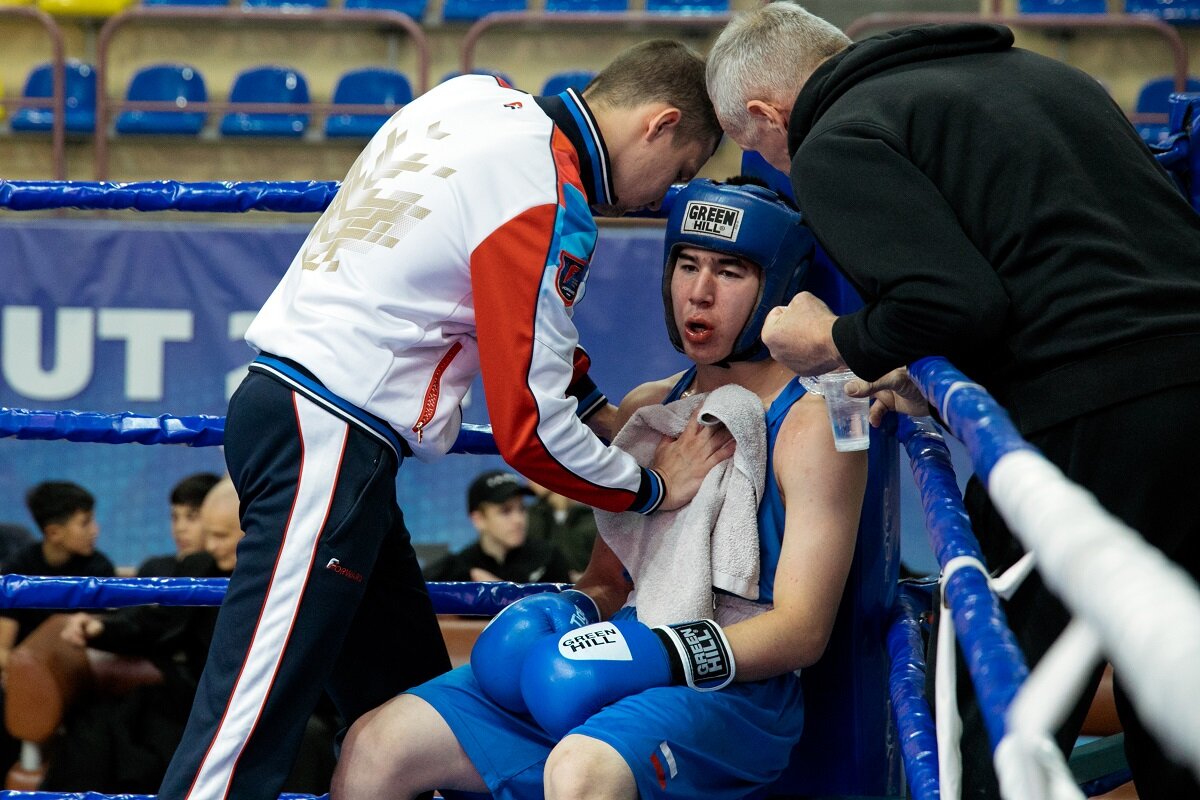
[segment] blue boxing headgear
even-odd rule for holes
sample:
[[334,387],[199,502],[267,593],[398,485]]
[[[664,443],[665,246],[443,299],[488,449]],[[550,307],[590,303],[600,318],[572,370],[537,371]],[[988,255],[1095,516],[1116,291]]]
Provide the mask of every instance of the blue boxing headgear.
[[734,344],[732,351],[723,361],[758,361],[770,355],[760,338],[766,315],[774,307],[787,304],[803,285],[814,246],[813,236],[801,220],[801,215],[773,190],[751,184],[736,185],[716,183],[707,179],[695,179],[675,195],[667,225],[662,289],[668,333],[675,348],[683,353],[683,345],[674,316],[670,285],[676,259],[681,248],[691,246],[744,258],[760,268],[760,299]]

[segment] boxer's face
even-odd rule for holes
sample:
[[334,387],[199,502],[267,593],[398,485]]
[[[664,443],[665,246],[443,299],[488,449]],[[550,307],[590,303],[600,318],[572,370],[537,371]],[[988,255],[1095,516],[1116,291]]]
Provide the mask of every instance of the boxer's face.
[[678,253],[671,277],[671,296],[674,316],[686,356],[698,364],[711,364],[728,356],[758,301],[761,271],[750,261],[734,256],[695,247],[684,247]]

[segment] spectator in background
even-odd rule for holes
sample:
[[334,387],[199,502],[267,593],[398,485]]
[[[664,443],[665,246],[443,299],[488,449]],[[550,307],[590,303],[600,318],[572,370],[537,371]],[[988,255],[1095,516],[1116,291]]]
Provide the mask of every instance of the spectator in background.
[[[62,637],[73,644],[151,660],[163,674],[163,683],[138,687],[128,694],[96,698],[76,708],[67,722],[65,737],[52,759],[41,789],[55,792],[154,793],[182,734],[211,642],[218,608],[137,606],[102,615],[75,613],[63,629]],[[230,577],[237,560],[237,546],[243,536],[238,515],[239,500],[231,480],[202,473],[182,480],[171,494],[173,512],[182,505],[192,518],[184,536],[175,535],[181,550],[185,541],[198,543],[200,549],[163,562],[162,577],[197,578]],[[312,754],[304,754],[285,791],[320,794],[327,790],[333,767],[332,739],[335,722],[319,721]],[[207,483],[211,488],[193,505],[194,493]],[[300,767],[308,778],[299,778]]]
[[498,470],[481,473],[468,488],[467,501],[470,518],[479,535],[478,541],[464,550],[449,555],[432,565],[426,573],[427,580],[450,581],[511,581],[519,583],[540,582],[566,582],[570,580],[568,564],[561,553],[546,541],[527,539],[528,514],[525,499],[535,493],[512,472]]
[[[99,531],[94,514],[95,499],[88,491],[73,483],[52,481],[37,484],[26,494],[26,505],[42,535],[42,542],[33,541],[6,559],[4,571],[9,574],[41,576],[82,576],[113,577],[115,572],[112,562],[94,548]],[[13,647],[56,611],[49,609],[7,609],[0,612],[0,683]],[[0,763],[8,765],[13,763],[19,751],[19,742],[0,726]],[[0,720],[4,714],[4,695],[0,691]]]
[[592,508],[571,498],[551,491],[531,481],[530,486],[537,499],[528,509],[528,541],[547,541],[562,554],[568,566],[571,582],[577,581],[588,564],[597,532],[596,522]]
[[201,506],[210,490],[222,479],[216,473],[202,472],[186,476],[172,488],[169,496],[171,523],[171,532],[176,548],[175,553],[155,556],[146,559],[138,569],[137,577],[156,577],[173,575],[177,564],[188,555],[205,551],[205,540],[200,515]]
[[[26,505],[42,535],[42,541],[32,543],[16,553],[6,564],[6,573],[39,576],[113,577],[116,573],[112,562],[95,547],[99,529],[94,513],[95,500],[91,493],[74,483],[53,481],[37,484],[26,496]],[[0,671],[5,667],[12,648],[57,610],[50,609],[7,609],[0,612]]]

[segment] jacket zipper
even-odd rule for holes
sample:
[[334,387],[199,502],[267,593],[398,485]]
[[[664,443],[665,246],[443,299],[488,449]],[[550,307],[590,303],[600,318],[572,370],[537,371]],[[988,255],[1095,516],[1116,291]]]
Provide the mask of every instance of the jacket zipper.
[[432,375],[425,393],[420,415],[412,430],[417,436],[417,443],[422,442],[424,428],[435,416],[440,394],[440,384],[442,376],[452,361],[462,349],[462,342],[455,342],[439,362]]

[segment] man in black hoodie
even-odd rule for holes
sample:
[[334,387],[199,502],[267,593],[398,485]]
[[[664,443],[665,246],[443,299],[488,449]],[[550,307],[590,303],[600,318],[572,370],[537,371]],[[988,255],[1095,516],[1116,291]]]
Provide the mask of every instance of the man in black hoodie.
[[[908,412],[922,410],[891,391],[909,387],[903,366],[925,355],[944,355],[1002,402],[1023,435],[1077,483],[1194,577],[1200,576],[1200,522],[1182,476],[1193,471],[1200,425],[1200,220],[1097,81],[1059,62],[1014,47],[1009,29],[983,23],[906,28],[853,44],[838,29],[791,3],[779,2],[746,13],[727,26],[708,56],[708,87],[726,134],[790,174],[797,201],[819,241],[866,301],[862,310],[839,317],[806,292],[769,316],[762,334],[774,357],[804,376],[847,366],[866,381],[860,390]],[[1127,754],[1142,798],[1200,797],[1195,776],[1165,757],[1119,691]],[[1028,661],[1036,663],[1069,617],[1035,574],[1005,607]],[[997,797],[988,742],[967,680],[959,679],[972,705],[964,710],[964,797]],[[1022,552],[992,507],[981,485],[973,479],[965,498],[990,567],[1003,570]],[[1082,721],[1083,702],[1058,739],[1069,748]]]

